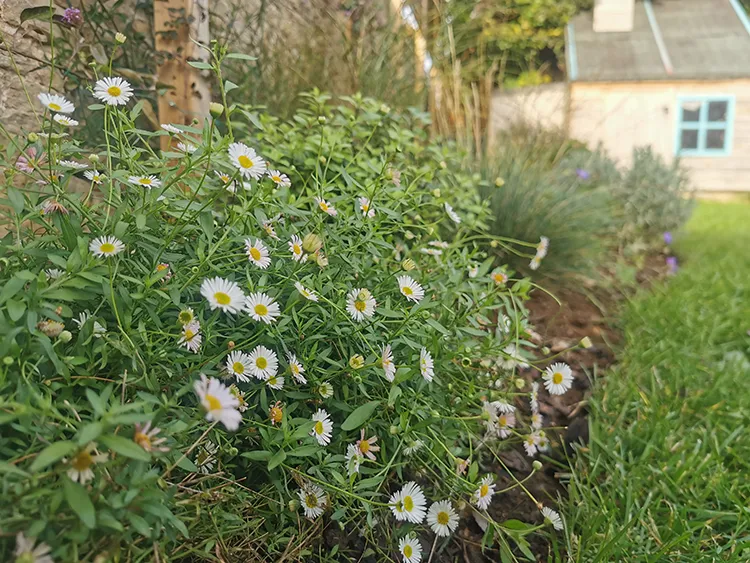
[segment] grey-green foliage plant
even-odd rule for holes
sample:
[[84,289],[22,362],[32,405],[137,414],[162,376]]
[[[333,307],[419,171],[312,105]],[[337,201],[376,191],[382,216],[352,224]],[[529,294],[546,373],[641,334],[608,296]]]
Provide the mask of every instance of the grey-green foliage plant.
[[[3,236],[0,242],[0,478],[2,485],[0,559],[9,560],[18,531],[50,545],[55,560],[276,560],[283,556],[304,561],[369,556],[382,560],[398,556],[398,539],[410,532],[432,541],[428,527],[395,523],[388,496],[408,480],[418,481],[429,500],[468,502],[491,458],[530,431],[521,417],[507,442],[479,438],[489,420],[482,402],[529,393],[517,387],[509,344],[529,347],[524,307],[531,283],[506,268],[507,284],[490,278],[493,259],[482,252],[490,240],[512,252],[524,246],[486,232],[487,211],[454,145],[430,141],[423,113],[399,114],[372,100],[352,96],[343,106],[329,107],[326,96],[314,92],[290,120],[279,120],[245,106],[218,108],[201,124],[150,132],[135,126],[143,105],[132,98],[123,106],[90,104],[103,122],[104,144],[96,146],[44,113],[42,130],[27,137],[8,136],[0,162],[5,176]],[[226,312],[215,306],[206,281],[217,278],[235,283],[237,292],[266,294],[278,307],[278,317],[266,324],[244,311]],[[352,546],[322,544],[317,523],[304,518],[299,492],[316,484],[326,497],[323,522],[363,536],[363,542]],[[254,351],[259,345],[275,352],[279,364],[277,378],[239,378],[229,353]],[[486,540],[510,555],[512,544],[528,554],[527,535],[540,527],[515,521],[507,526],[489,516]],[[346,455],[359,438],[377,436],[378,454],[355,471]],[[359,322],[346,310],[350,294],[361,296],[365,287],[378,302],[373,314]],[[323,446],[311,435],[317,410],[325,409],[334,425],[330,444]],[[252,174],[232,152],[240,148],[256,166],[263,159],[282,174]],[[400,289],[402,275],[409,275],[424,288],[424,298],[411,300]],[[259,268],[246,248],[260,240],[269,250],[270,264]],[[224,61],[244,58],[216,45],[210,67],[218,74]],[[289,242],[299,235],[306,259],[295,261]],[[391,374],[383,364],[383,349],[390,345],[396,370]],[[194,387],[205,374],[215,386],[196,395]],[[304,380],[291,371],[293,353],[304,368]],[[173,148],[159,152],[155,144],[169,134]],[[428,351],[434,361],[434,381],[422,361]],[[240,411],[239,427],[218,420]],[[231,385],[233,399],[223,395],[222,385]],[[298,283],[318,297],[309,300]],[[496,331],[494,318],[508,316]],[[435,543],[446,550],[450,538]]]

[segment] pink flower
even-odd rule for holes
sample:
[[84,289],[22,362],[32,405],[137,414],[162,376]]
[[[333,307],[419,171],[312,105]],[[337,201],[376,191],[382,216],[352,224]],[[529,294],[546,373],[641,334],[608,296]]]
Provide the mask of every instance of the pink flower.
[[19,156],[16,162],[16,168],[21,171],[30,174],[43,165],[45,161],[44,153],[42,153],[37,158],[37,149],[32,146],[25,150],[27,151]]
[[365,432],[364,427],[361,431],[361,438],[356,442],[356,446],[360,453],[365,456],[371,460],[376,460],[376,457],[373,452],[377,452],[380,450],[379,446],[374,445],[378,440],[377,436],[370,437],[369,439],[365,439]]

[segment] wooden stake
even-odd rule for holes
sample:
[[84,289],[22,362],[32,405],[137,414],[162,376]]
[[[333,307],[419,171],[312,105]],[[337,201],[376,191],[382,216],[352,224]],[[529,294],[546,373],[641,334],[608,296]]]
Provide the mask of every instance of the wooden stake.
[[[208,116],[211,99],[208,79],[203,74],[208,72],[196,69],[187,64],[187,60],[208,62],[210,54],[191,41],[191,38],[207,46],[210,40],[209,26],[208,0],[155,0],[154,7],[155,49],[163,55],[163,63],[158,67],[157,88],[167,88],[166,93],[158,98],[158,111],[160,123],[177,124],[188,124],[195,118],[201,121]],[[164,135],[161,139],[161,147],[164,151],[169,148],[170,138]]]

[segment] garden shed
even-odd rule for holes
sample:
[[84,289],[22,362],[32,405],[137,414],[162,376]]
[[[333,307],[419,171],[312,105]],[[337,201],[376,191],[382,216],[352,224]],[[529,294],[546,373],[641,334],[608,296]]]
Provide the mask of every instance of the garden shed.
[[618,161],[628,164],[634,147],[649,145],[669,162],[678,157],[690,172],[693,185],[700,191],[725,192],[750,191],[750,20],[738,0],[597,0],[593,11],[583,12],[573,18],[566,29],[567,82],[496,95],[493,101],[493,128],[505,128],[511,119],[521,119],[564,128],[571,137],[586,142],[592,147],[600,144]]

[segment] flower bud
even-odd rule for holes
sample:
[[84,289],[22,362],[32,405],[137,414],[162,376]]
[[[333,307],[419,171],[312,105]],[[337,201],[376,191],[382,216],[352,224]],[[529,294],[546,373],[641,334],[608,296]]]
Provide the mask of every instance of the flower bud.
[[534,460],[532,463],[532,468],[536,471],[538,471],[542,469],[542,462],[538,460]]
[[211,102],[209,107],[211,115],[215,117],[217,117],[221,116],[224,111],[224,107],[221,103],[213,102]]
[[88,160],[92,163],[97,163],[100,161],[100,157],[97,154],[93,153],[88,156]]
[[300,505],[299,501],[295,499],[291,499],[288,503],[288,507],[289,511],[293,512],[297,511]]
[[401,264],[403,270],[406,271],[410,271],[416,268],[416,264],[412,259],[408,258],[404,260],[403,260]]
[[122,33],[118,32],[115,36],[115,39],[118,44],[124,44],[127,40],[127,36],[126,36]]
[[13,358],[9,356],[5,356],[3,359],[3,364],[7,366],[9,366],[13,364],[14,360]]
[[315,253],[315,259],[319,267],[322,268],[328,266],[329,262],[327,257],[321,252],[319,251]]
[[238,455],[238,448],[237,448],[233,446],[227,449],[227,454],[230,456],[234,456]]
[[229,350],[231,350],[235,347],[235,343],[234,341],[230,341],[227,346]]
[[39,136],[36,133],[32,132],[31,134],[30,132],[27,138],[30,143],[33,143],[38,141],[39,140]]
[[441,197],[441,190],[438,188],[436,188],[432,190],[432,193],[433,197],[437,198]]
[[58,337],[60,341],[64,342],[62,343],[67,343],[71,341],[72,337],[72,333],[67,330],[65,330],[60,333]]
[[321,164],[325,164],[327,161],[326,157],[322,155],[319,157],[319,161]]
[[582,338],[580,342],[580,346],[587,349],[592,348],[593,344],[591,340],[587,335],[586,337]]
[[500,187],[501,187],[505,184],[505,180],[501,177],[497,177],[495,180],[495,186],[499,188]]
[[497,248],[499,245],[498,241],[497,240],[493,240],[490,242],[490,246],[493,248]]
[[365,362],[363,356],[359,354],[354,354],[356,355],[351,356],[349,360],[349,364],[351,368],[357,370],[363,367]]
[[467,357],[463,357],[461,361],[462,366],[467,368],[471,366],[473,364],[472,363],[471,359]]
[[309,233],[304,237],[302,246],[305,251],[311,254],[317,252],[321,248],[323,244],[323,240],[317,235],[313,233]]
[[526,381],[522,378],[517,378],[514,383],[517,389],[523,389],[526,385]]
[[398,435],[400,432],[400,428],[397,426],[395,425],[391,425],[389,429],[389,433],[392,435]]
[[440,164],[440,166],[442,169],[446,169],[447,167],[447,163],[445,161],[441,161]]
[[319,116],[318,119],[318,123],[320,124],[324,124],[326,123],[326,119],[325,116]]

